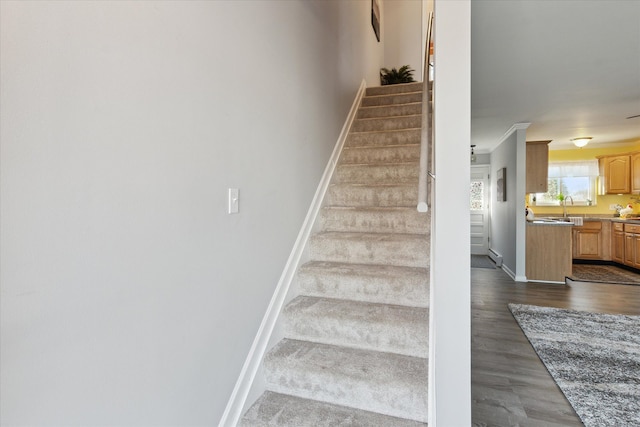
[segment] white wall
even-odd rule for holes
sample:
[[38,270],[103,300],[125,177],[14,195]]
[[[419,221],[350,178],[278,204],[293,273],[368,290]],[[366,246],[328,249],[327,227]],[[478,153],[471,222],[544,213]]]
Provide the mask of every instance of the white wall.
[[[380,86],[379,69],[384,66],[384,51],[385,41],[383,37],[379,43],[375,36],[371,23],[371,1],[339,1],[338,24],[337,34],[339,47],[337,64],[330,64],[338,67],[339,94],[341,103],[347,109],[351,104],[363,77],[365,78],[368,86]],[[340,112],[340,120],[346,120],[346,112]],[[385,32],[383,19],[381,23],[381,32]],[[323,0],[316,0],[319,4],[330,3]],[[386,3],[380,3],[382,14]]]
[[[512,132],[491,154],[492,166],[491,170],[492,206],[491,226],[492,234],[490,248],[503,256],[503,265],[515,274],[516,267],[515,245],[516,241],[516,207],[515,200],[516,156],[517,152],[516,133]],[[506,167],[506,185],[507,201],[497,201],[496,197],[497,179],[498,170]]]
[[430,329],[429,426],[471,426],[471,413],[470,250],[470,213],[469,209],[470,167],[469,157],[470,133],[470,0],[435,2],[435,32],[437,43],[435,54],[435,144],[436,177],[431,250]]
[[516,132],[516,172],[515,209],[516,213],[515,217],[516,229],[516,260],[515,281],[527,281],[526,276],[526,217],[524,213],[526,206],[525,195],[526,197],[526,133],[530,123],[519,123],[514,125]]
[[382,39],[384,43],[384,67],[390,69],[408,65],[415,70],[413,78],[420,81],[424,64],[423,59],[424,41],[422,33],[423,17],[422,2],[414,0],[385,0],[384,5],[383,16],[384,28]]
[[[491,154],[491,186],[492,190],[491,239],[490,248],[499,254],[503,256],[503,267],[515,280],[525,280],[525,235],[524,203],[526,156],[526,129],[529,124],[517,124],[510,129],[497,147]],[[506,167],[507,177],[507,201],[497,201],[496,197],[497,175],[498,170]]]
[[[384,46],[376,42],[370,25],[369,2],[252,1],[180,2],[2,2],[0,8],[1,113],[0,360],[1,425],[214,425],[219,420],[301,224],[362,76],[376,83]],[[226,215],[226,193],[228,187],[240,188],[240,214]]]
[[471,165],[473,166],[474,164],[477,165],[490,164],[491,162],[491,154],[489,153],[476,153],[476,162]]

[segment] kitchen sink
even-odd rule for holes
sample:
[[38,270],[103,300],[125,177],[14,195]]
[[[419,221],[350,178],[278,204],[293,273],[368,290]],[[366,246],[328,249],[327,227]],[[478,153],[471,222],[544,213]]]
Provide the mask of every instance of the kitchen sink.
[[531,222],[536,223],[570,223],[574,222],[569,218],[559,217],[552,217],[554,218],[549,217],[545,218],[546,217],[537,217]]

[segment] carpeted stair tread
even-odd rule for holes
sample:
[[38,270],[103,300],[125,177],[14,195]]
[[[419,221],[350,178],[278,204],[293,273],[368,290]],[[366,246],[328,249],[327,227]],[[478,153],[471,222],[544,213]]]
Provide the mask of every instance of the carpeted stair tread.
[[426,427],[425,423],[385,415],[377,413],[293,396],[271,392],[266,392],[253,404],[239,424],[239,427],[332,427],[339,426],[362,427]]
[[367,96],[363,97],[361,104],[362,107],[379,106],[385,105],[413,103],[418,102],[422,102],[422,92],[421,91],[417,92],[412,92],[393,94],[375,95]]
[[268,390],[384,414],[423,422],[427,422],[427,387],[428,363],[427,359],[374,351],[363,350],[297,340],[283,339],[266,356],[264,362],[265,377]]
[[331,298],[342,298],[359,301],[376,303],[397,304],[408,306],[425,307],[429,306],[428,285],[429,272],[427,268],[384,265],[356,264],[352,263],[311,261],[301,266],[297,274],[297,282],[302,294],[306,295]]
[[409,128],[407,129],[386,130],[374,131],[352,132],[348,135],[346,142],[346,147],[384,146],[393,145],[420,144],[421,136],[421,128]]
[[415,207],[350,207],[328,206],[322,209],[320,213],[320,224],[323,231],[371,232],[382,233],[425,234],[429,233],[430,221],[430,214],[419,213]]
[[431,215],[417,212],[422,110],[422,82],[367,89],[344,145],[312,234],[306,243],[305,253],[309,261],[298,267],[295,278],[296,296],[286,304],[278,320],[278,333],[285,337],[264,356],[261,371],[264,377],[260,383],[268,389],[241,419],[240,426],[424,426],[427,420],[429,305],[430,228]]
[[415,102],[413,103],[378,106],[360,108],[357,113],[357,119],[392,117],[421,114],[422,110],[422,102]]
[[429,267],[429,250],[430,242],[425,235],[415,234],[369,233],[322,232],[312,236],[309,241],[310,256],[312,260],[334,262],[349,262],[359,264],[383,264],[412,267]]
[[420,144],[408,144],[371,146],[351,147],[345,147],[342,152],[339,162],[343,164],[360,163],[358,164],[368,163],[372,164],[381,163],[403,162],[414,161],[419,161],[420,157]]
[[418,183],[379,184],[369,185],[352,183],[344,184],[330,184],[327,193],[327,201],[328,205],[333,206],[372,207],[376,206],[385,207],[414,207],[417,205],[418,193]]
[[374,86],[366,88],[366,96],[373,96],[395,94],[399,93],[416,92],[421,92],[423,89],[423,82],[413,82],[411,83],[406,83],[391,85]]
[[428,309],[389,304],[380,304],[342,299],[332,299],[300,295],[289,303],[283,312],[285,337],[293,339],[400,354],[426,358],[428,354]]
[[351,129],[352,132],[367,132],[388,131],[406,129],[412,129],[421,128],[422,116],[420,113],[415,115],[391,117],[375,118],[364,118],[355,120]]
[[405,162],[403,163],[391,164],[387,163],[381,164],[339,164],[334,175],[333,183],[350,183],[373,184],[388,183],[386,184],[401,183],[408,183],[415,184],[419,177],[419,162]]

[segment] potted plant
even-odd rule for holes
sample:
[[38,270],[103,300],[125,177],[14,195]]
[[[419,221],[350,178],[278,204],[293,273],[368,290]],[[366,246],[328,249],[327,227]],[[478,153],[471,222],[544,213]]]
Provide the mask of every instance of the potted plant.
[[381,85],[389,85],[415,82],[413,77],[413,73],[415,70],[411,69],[409,65],[404,65],[398,69],[394,68],[390,70],[386,68],[381,68],[380,75]]

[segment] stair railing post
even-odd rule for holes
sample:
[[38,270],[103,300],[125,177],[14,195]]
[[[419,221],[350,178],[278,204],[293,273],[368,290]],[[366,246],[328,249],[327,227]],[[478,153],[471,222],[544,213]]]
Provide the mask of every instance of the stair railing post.
[[432,87],[430,79],[430,69],[431,47],[433,20],[433,12],[429,14],[425,51],[425,60],[423,74],[422,115],[422,123],[420,153],[420,165],[418,191],[418,201],[417,208],[418,212],[428,212],[430,203],[429,190],[429,182],[430,178],[435,179],[435,175],[428,169],[433,166],[432,158],[433,150],[432,134],[433,126],[432,121],[433,117],[432,110]]

